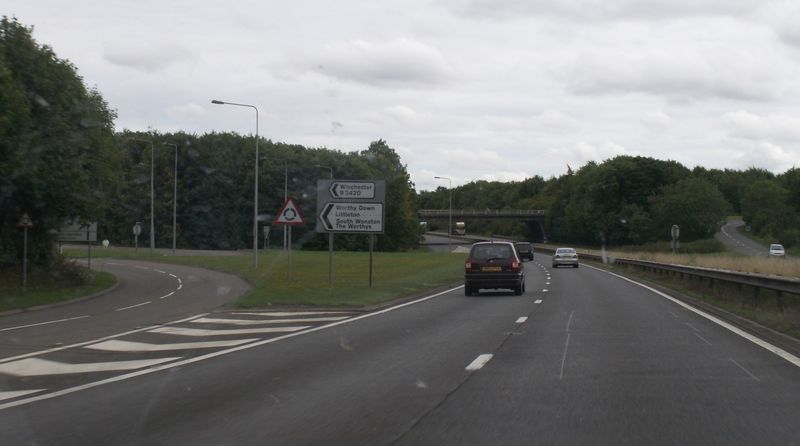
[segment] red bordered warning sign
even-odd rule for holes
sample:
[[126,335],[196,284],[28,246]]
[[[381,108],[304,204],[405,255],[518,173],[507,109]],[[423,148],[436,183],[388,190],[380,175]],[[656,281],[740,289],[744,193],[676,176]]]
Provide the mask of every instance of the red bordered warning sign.
[[306,223],[305,219],[302,213],[291,197],[289,197],[280,210],[277,215],[277,217],[272,224],[279,224],[296,226],[305,225]]

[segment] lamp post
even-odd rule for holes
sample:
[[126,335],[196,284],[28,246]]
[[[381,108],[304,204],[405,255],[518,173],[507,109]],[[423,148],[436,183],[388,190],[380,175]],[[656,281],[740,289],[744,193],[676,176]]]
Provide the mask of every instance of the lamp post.
[[173,181],[174,185],[173,196],[173,223],[172,246],[172,251],[173,257],[176,253],[176,220],[177,198],[177,175],[178,153],[178,148],[177,144],[163,142],[162,145],[165,146],[174,146],[174,176]]
[[[328,283],[329,287],[332,286],[333,276],[332,267],[333,245],[333,233],[329,231],[329,264],[328,279]],[[332,183],[333,179],[333,172],[332,167],[318,164],[314,166],[320,168],[328,169],[330,174],[329,177]]]
[[154,145],[152,139],[133,138],[137,141],[149,143],[151,147],[151,159],[150,198],[150,206],[151,210],[150,225],[150,256],[152,257],[154,254],[154,236],[155,232],[154,227]]
[[255,269],[258,265],[258,189],[259,169],[258,132],[259,128],[258,109],[256,106],[247,104],[235,103],[216,100],[212,100],[211,103],[221,105],[230,105],[244,107],[248,107],[254,109],[256,114],[255,154],[255,169],[254,192],[254,208],[253,231],[253,266]]
[[443,180],[447,180],[449,184],[448,188],[449,192],[449,205],[448,234],[448,248],[449,252],[452,252],[452,191],[452,182],[451,178],[447,177],[440,176],[436,176],[433,178]]

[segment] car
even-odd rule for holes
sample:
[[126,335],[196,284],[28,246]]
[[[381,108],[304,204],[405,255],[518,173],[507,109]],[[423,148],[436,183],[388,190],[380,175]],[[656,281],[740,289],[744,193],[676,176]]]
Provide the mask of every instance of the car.
[[769,253],[767,254],[771,257],[785,257],[785,251],[784,247],[780,244],[771,244],[769,248]]
[[554,254],[552,262],[552,267],[556,268],[562,265],[573,266],[571,267],[578,268],[579,266],[579,260],[578,255],[575,249],[566,247],[557,248]]
[[525,242],[516,242],[515,247],[520,258],[523,259],[527,259],[532,261],[534,258],[534,249],[531,243]]
[[467,297],[478,293],[482,289],[510,289],[517,295],[522,295],[525,291],[525,278],[523,265],[512,242],[498,241],[474,242],[465,263],[465,279],[464,292]]

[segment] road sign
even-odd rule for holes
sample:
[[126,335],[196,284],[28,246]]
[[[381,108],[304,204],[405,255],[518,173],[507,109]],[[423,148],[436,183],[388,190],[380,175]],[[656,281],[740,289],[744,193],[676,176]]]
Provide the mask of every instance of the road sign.
[[295,226],[303,225],[306,223],[302,213],[291,197],[289,197],[284,204],[278,213],[276,218],[273,223],[276,224],[281,224]]
[[671,236],[673,240],[675,240],[679,238],[680,230],[679,226],[677,224],[673,224],[671,228]]
[[19,228],[31,228],[34,226],[32,221],[28,214],[24,213],[20,218],[20,219],[17,224],[18,229]]
[[138,237],[141,233],[142,228],[140,222],[136,222],[132,230],[133,230],[133,234]]
[[355,233],[384,233],[383,216],[383,203],[339,202],[330,202],[325,205],[319,217],[320,222],[324,228],[326,232]]
[[328,189],[331,197],[339,199],[375,199],[376,186],[374,181],[333,181]]

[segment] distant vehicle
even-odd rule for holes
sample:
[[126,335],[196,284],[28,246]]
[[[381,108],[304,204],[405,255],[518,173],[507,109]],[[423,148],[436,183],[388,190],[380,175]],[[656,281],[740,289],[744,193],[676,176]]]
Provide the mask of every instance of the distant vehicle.
[[769,248],[769,253],[767,254],[771,257],[785,257],[785,251],[784,247],[780,244],[771,244]]
[[516,242],[515,245],[518,254],[521,259],[527,259],[532,261],[534,258],[534,249],[530,242]]
[[482,289],[512,289],[516,295],[522,295],[525,290],[525,283],[524,268],[515,248],[512,242],[495,241],[493,242],[480,242],[473,244],[468,257],[465,262],[465,283],[464,292],[467,297],[478,293]]
[[466,231],[465,222],[456,222],[455,229],[455,233],[461,235],[467,234],[466,233]]
[[555,268],[562,265],[573,266],[571,267],[578,268],[579,266],[579,261],[577,251],[573,248],[567,248],[563,247],[561,248],[557,248],[554,254],[552,262],[552,267]]
[[428,228],[428,226],[427,221],[420,221],[419,223],[421,231],[423,232],[427,232]]

